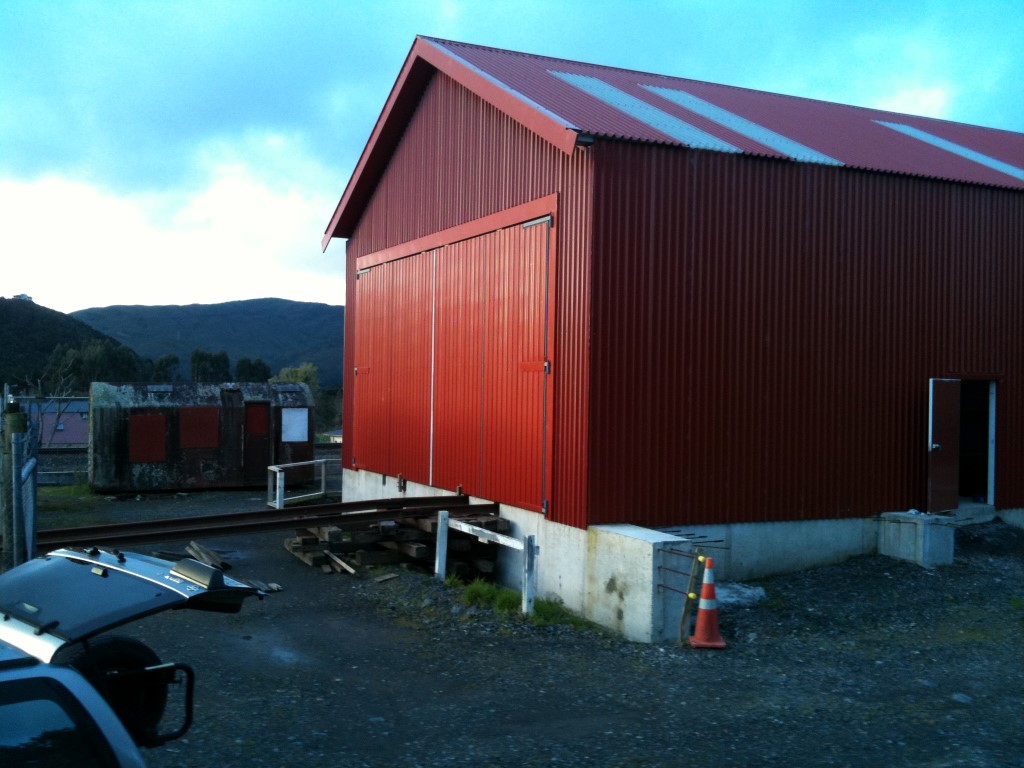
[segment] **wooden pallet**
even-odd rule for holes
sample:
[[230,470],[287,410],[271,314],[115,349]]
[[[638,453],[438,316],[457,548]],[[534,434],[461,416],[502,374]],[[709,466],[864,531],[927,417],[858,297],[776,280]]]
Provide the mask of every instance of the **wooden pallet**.
[[[422,568],[432,567],[435,551],[437,517],[369,521],[362,527],[328,525],[299,529],[284,542],[285,548],[303,562],[327,573],[343,572],[352,575],[359,575],[361,569],[377,566],[410,563]],[[496,545],[480,542],[476,537],[451,530],[448,545],[448,572],[465,579],[490,576],[495,572]],[[473,515],[460,519],[487,530],[503,533],[510,531],[510,521],[495,515]]]

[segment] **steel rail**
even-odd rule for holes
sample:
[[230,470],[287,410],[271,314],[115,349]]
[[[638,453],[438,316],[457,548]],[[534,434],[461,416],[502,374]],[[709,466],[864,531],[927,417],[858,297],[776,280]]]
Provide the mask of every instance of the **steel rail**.
[[420,518],[434,516],[440,509],[448,509],[452,517],[498,514],[498,504],[471,504],[467,496],[421,497],[399,499],[383,499],[295,506],[289,508],[190,516],[144,521],[40,530],[36,534],[36,551],[47,551],[61,547],[73,546],[147,543],[168,541],[205,536],[209,537],[233,534],[255,533],[292,528],[298,529],[325,526],[337,526],[343,528],[360,528],[371,522],[401,518]]

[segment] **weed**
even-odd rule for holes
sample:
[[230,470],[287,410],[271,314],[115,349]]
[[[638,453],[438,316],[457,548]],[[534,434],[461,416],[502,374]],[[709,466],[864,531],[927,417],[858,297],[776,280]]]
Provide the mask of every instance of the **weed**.
[[[465,605],[489,608],[510,618],[518,617],[522,602],[521,593],[513,589],[503,587],[481,579],[477,579],[467,585],[456,583],[449,586],[462,586],[460,599]],[[537,598],[534,602],[534,613],[523,618],[536,626],[567,625],[577,629],[594,629],[596,625],[574,614],[558,602]]]
[[528,619],[537,626],[567,625],[579,629],[593,629],[595,625],[571,612],[558,602],[544,599],[536,599],[534,605],[534,613]]
[[462,602],[470,606],[489,607],[494,607],[500,588],[496,585],[478,578],[464,587],[461,597]]
[[521,594],[512,589],[502,588],[497,592],[494,602],[494,608],[498,611],[504,613],[511,613],[521,610],[522,601]]

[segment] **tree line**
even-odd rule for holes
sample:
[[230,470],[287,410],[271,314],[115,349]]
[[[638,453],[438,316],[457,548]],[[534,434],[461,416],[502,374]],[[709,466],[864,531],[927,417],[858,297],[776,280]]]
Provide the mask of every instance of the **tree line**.
[[[142,358],[131,349],[110,339],[98,339],[77,345],[61,343],[53,349],[41,374],[36,381],[27,381],[28,388],[43,397],[87,396],[92,381],[158,383],[172,384],[185,382],[178,355],[170,354],[153,361]],[[318,424],[325,429],[340,423],[340,388],[321,388],[318,368],[312,362],[281,369],[276,376],[262,359],[240,358],[232,369],[229,357],[225,351],[213,352],[197,349],[192,352],[189,362],[189,380],[198,383],[247,382],[302,383],[308,385],[314,397]]]

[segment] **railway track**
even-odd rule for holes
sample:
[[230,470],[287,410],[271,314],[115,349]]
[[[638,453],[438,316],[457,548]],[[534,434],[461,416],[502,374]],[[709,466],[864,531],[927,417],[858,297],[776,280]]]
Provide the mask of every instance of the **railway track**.
[[270,509],[112,524],[48,529],[36,532],[36,548],[40,553],[62,547],[125,545],[228,535],[325,526],[337,526],[344,529],[359,529],[372,522],[394,519],[414,519],[436,516],[439,510],[448,510],[451,517],[467,517],[498,514],[498,504],[472,504],[467,496],[383,499],[296,506],[280,509]]

